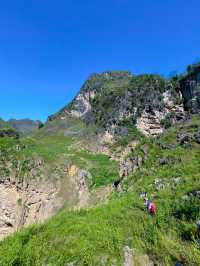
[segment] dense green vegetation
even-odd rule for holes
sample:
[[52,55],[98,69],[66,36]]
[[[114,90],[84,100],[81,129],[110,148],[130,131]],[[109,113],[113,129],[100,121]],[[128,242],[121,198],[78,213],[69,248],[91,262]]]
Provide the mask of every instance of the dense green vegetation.
[[80,152],[74,152],[74,153],[70,158],[74,164],[80,167],[86,169],[90,172],[92,176],[92,180],[89,180],[89,184],[92,188],[101,186],[109,184],[113,182],[117,179],[118,179],[118,165],[116,161],[112,160],[109,159],[109,156],[101,154],[92,154],[88,152],[82,151]]
[[0,138],[0,147],[6,151],[7,148],[12,148],[12,150],[6,152],[11,153],[15,150],[17,144],[20,148],[17,153],[18,158],[29,157],[40,157],[46,161],[47,163],[57,159],[60,155],[67,153],[70,147],[74,142],[79,140],[81,136],[75,133],[81,131],[81,134],[84,134],[84,130],[86,127],[84,123],[80,121],[73,120],[69,120],[64,122],[62,121],[55,121],[51,122],[32,135],[26,136],[19,139],[11,138],[8,137]]
[[23,149],[23,155],[26,156],[39,156],[41,157],[48,162],[51,161],[55,160],[58,156],[64,153],[68,150],[69,145],[72,143],[72,139],[70,137],[52,136],[48,136],[50,137],[38,138],[34,138],[28,137],[21,142],[25,145],[25,149]]
[[19,142],[16,140],[17,139],[6,137],[2,138],[0,138],[0,149],[2,150],[6,150],[10,148],[11,148]]
[[[123,185],[123,189],[120,193],[115,192],[108,204],[89,209],[74,211],[63,210],[53,218],[43,224],[30,227],[19,232],[0,243],[0,265],[66,265],[72,261],[76,265],[122,265],[123,259],[123,248],[127,245],[136,249],[139,254],[147,254],[158,265],[174,265],[177,261],[187,265],[200,265],[200,253],[196,231],[196,221],[200,216],[200,200],[196,192],[200,190],[199,176],[200,170],[200,148],[193,138],[188,139],[187,143],[180,143],[179,134],[195,135],[200,130],[200,116],[195,116],[184,124],[180,124],[170,129],[158,139],[143,139],[135,151],[127,156],[133,156],[138,155],[143,156],[144,146],[149,153],[142,167],[127,179]],[[109,167],[108,158],[102,155],[94,155],[81,151],[71,157],[80,165],[90,163],[94,176],[93,184],[102,185],[106,183],[107,178],[112,180],[112,171],[109,176],[106,171]],[[144,208],[142,199],[139,195],[142,191],[147,191],[150,198],[156,202],[158,214],[154,217],[148,215]],[[105,169],[106,176],[103,177],[104,183],[100,178],[104,171],[101,167]]]

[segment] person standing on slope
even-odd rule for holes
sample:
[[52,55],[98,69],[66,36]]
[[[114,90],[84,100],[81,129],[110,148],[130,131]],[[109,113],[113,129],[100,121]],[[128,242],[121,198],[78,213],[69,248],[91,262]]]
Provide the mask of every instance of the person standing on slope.
[[151,215],[155,215],[156,213],[156,207],[155,203],[151,202],[148,198],[145,198],[144,201],[145,201],[144,205],[146,206],[147,210]]

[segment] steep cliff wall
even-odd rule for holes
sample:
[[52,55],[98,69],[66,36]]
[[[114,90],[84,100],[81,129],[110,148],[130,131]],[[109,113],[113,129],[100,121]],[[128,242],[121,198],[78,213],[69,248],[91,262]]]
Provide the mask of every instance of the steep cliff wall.
[[183,96],[183,100],[185,109],[186,110],[194,114],[200,112],[200,65],[198,64],[194,65],[192,65],[188,67],[188,73],[180,79],[180,89]]
[[75,165],[72,165],[69,161],[63,160],[59,160],[54,162],[50,165],[46,163],[41,159],[28,158],[24,160],[19,160],[15,157],[2,155],[0,162],[0,210],[1,214],[0,221],[0,239],[14,232],[20,228],[31,224],[43,221],[59,211],[59,209],[64,206],[70,208],[87,206],[90,195],[87,182],[89,174],[86,170],[81,169]]

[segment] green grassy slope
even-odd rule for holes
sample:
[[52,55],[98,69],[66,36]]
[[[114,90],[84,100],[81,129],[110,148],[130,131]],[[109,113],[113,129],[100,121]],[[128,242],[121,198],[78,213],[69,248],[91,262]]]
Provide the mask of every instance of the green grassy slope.
[[[123,259],[123,247],[128,245],[142,254],[148,254],[157,265],[173,265],[178,261],[186,265],[200,265],[200,251],[197,244],[197,240],[195,223],[200,216],[200,200],[195,192],[200,190],[200,146],[192,139],[181,145],[177,135],[181,133],[195,135],[200,128],[200,117],[196,116],[185,124],[171,128],[157,140],[143,140],[134,152],[128,156],[143,155],[142,151],[144,146],[148,148],[148,157],[142,167],[125,181],[121,193],[115,192],[108,204],[86,210],[72,211],[63,210],[53,218],[41,225],[37,225],[24,229],[0,243],[0,265],[53,265],[66,265],[72,261],[76,265],[122,265]],[[156,217],[149,216],[144,209],[143,201],[138,194],[143,191],[147,191],[150,197],[156,202],[158,211]],[[91,161],[96,159],[87,154],[78,154]],[[99,161],[104,164],[104,157]]]
[[47,169],[52,163],[56,163],[59,168],[59,163],[65,161],[66,163],[73,164],[82,169],[87,170],[91,175],[91,179],[87,181],[91,189],[111,183],[118,178],[118,163],[110,160],[109,156],[98,154],[94,154],[84,149],[84,144],[81,148],[81,143],[83,144],[89,142],[88,137],[91,143],[94,133],[94,128],[88,126],[80,120],[70,118],[66,121],[56,120],[48,123],[44,128],[40,129],[37,133],[18,139],[5,137],[0,139],[0,148],[5,158],[12,161],[17,160],[22,163],[28,159],[32,160],[38,158],[43,160]]

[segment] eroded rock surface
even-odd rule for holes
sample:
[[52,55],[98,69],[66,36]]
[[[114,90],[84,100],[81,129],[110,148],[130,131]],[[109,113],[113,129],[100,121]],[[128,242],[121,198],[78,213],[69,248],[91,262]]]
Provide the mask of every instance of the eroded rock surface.
[[180,81],[180,89],[184,99],[184,106],[186,110],[192,113],[199,113],[200,111],[200,64],[198,63],[196,64],[194,64],[189,66],[188,65],[187,74],[182,77]]
[[78,208],[87,207],[89,203],[90,195],[90,193],[88,187],[87,180],[90,180],[91,178],[91,177],[90,173],[85,170],[80,169],[76,166],[75,165],[71,165],[69,168],[68,172],[71,182],[73,185],[73,186],[77,192],[77,202],[76,207]]
[[[164,132],[165,126],[164,128],[163,120],[166,119],[167,115],[172,114],[174,114],[173,115],[170,120],[171,124],[175,124],[178,120],[183,119],[185,115],[184,108],[183,104],[181,103],[178,104],[173,97],[169,89],[162,94],[164,104],[162,110],[150,109],[152,110],[145,109],[141,114],[141,115],[137,120],[137,127],[144,135],[149,136],[157,136]],[[180,94],[179,97],[181,101],[182,96]]]
[[[41,222],[55,214],[62,206],[66,206],[70,208],[75,207],[81,208],[87,206],[90,195],[86,180],[90,178],[90,176],[88,172],[66,162],[59,162],[52,164],[51,169],[47,169],[43,161],[39,159],[35,160],[31,159],[22,162],[5,160],[1,161],[0,174],[0,211],[1,215],[0,220],[0,239],[14,232],[20,228],[37,222]],[[24,165],[26,165],[26,171],[23,169]]]
[[33,223],[42,221],[54,214],[62,205],[63,201],[58,195],[58,189],[55,185],[48,182],[41,183],[34,180],[34,182],[16,183],[11,181],[8,179],[1,181],[0,187],[0,210],[1,214],[0,223],[0,239],[22,227]]

